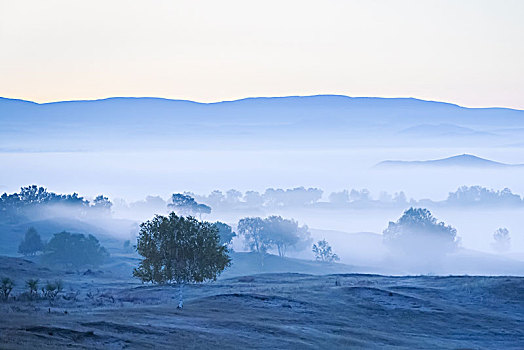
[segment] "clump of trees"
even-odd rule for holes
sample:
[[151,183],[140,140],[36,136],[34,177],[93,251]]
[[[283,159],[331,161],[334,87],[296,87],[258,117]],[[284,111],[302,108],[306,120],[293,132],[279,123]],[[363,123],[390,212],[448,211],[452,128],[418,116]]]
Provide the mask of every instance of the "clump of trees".
[[517,205],[521,205],[524,203],[522,199],[519,195],[515,194],[508,188],[498,191],[479,186],[461,186],[454,192],[449,193],[447,200],[447,203],[455,205],[483,205],[487,206],[492,205],[506,205],[510,206]]
[[45,246],[42,258],[42,263],[53,265],[61,265],[74,267],[91,266],[97,266],[105,262],[109,256],[109,254],[104,247],[102,247],[96,237],[90,234],[88,235],[63,231],[55,234]]
[[247,248],[260,255],[262,266],[265,254],[272,249],[276,249],[279,256],[284,257],[289,249],[301,250],[308,246],[311,240],[309,230],[307,226],[299,226],[297,222],[293,220],[283,218],[279,216],[271,216],[265,219],[257,217],[244,218],[239,221],[237,228],[239,234],[243,236],[246,243]]
[[231,209],[250,209],[263,207],[270,208],[295,207],[300,207],[313,205],[321,199],[323,191],[317,188],[310,188],[298,187],[290,189],[268,188],[262,193],[255,191],[248,191],[244,193],[234,189],[229,190],[224,193],[218,190],[214,190],[208,195],[198,196],[200,195],[190,194],[197,200],[210,205],[215,209],[217,208],[230,210]]
[[180,215],[186,216],[191,215],[198,215],[201,217],[202,214],[207,214],[211,213],[211,207],[201,203],[197,203],[193,197],[187,194],[176,193],[172,195],[171,199],[171,203],[168,204],[168,208],[174,211]]
[[32,218],[42,215],[47,215],[46,209],[52,209],[59,206],[62,208],[67,207],[72,215],[84,216],[90,213],[103,213],[109,215],[112,205],[108,198],[101,195],[95,198],[95,200],[91,203],[86,199],[80,196],[76,193],[70,194],[58,194],[48,191],[46,188],[33,185],[25,187],[22,187],[18,193],[9,194],[5,193],[0,196],[0,218],[7,222],[15,223],[29,217]]
[[493,234],[494,243],[493,244],[493,248],[498,251],[501,252],[505,252],[509,250],[511,246],[511,240],[509,230],[506,228],[498,228]]
[[220,273],[231,263],[227,247],[220,243],[219,230],[215,224],[203,221],[199,221],[192,217],[182,217],[173,212],[167,216],[156,215],[153,219],[142,223],[137,243],[137,251],[143,258],[138,267],[134,269],[133,274],[144,282],[161,283],[176,283],[179,287],[179,308],[183,307],[183,299],[182,290],[184,285],[188,283],[198,283],[210,280],[215,280]]
[[332,248],[326,240],[325,239],[319,241],[315,244],[313,244],[312,249],[312,250],[315,255],[316,260],[322,262],[326,262],[330,263],[335,262],[340,260],[337,254],[333,253]]
[[389,222],[388,226],[383,232],[383,236],[385,243],[394,249],[402,251],[406,253],[425,254],[429,252],[437,253],[450,251],[454,249],[458,243],[456,235],[457,233],[456,229],[437,220],[428,209],[422,208],[410,208],[404,212],[402,216],[395,222]]
[[44,249],[44,244],[40,236],[34,227],[30,227],[26,232],[24,238],[19,245],[18,250],[19,253],[25,256],[33,256],[40,252]]

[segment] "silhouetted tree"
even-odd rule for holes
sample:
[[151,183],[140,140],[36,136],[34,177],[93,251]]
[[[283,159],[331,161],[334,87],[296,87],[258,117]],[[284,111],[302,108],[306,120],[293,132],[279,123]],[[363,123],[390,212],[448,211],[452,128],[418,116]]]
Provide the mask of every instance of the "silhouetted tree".
[[227,246],[231,244],[232,240],[236,235],[236,233],[232,230],[231,226],[228,225],[224,223],[218,221],[213,224],[217,227],[220,240],[220,245],[225,245]]
[[31,227],[26,231],[24,239],[21,242],[18,248],[18,252],[26,256],[33,256],[44,249],[44,245],[39,234],[38,233],[35,228]]
[[504,252],[509,250],[511,245],[511,241],[509,231],[507,228],[499,228],[494,232],[493,237],[494,241],[493,246],[497,251]]
[[333,253],[332,248],[328,243],[326,240],[321,240],[317,242],[317,243],[313,245],[312,250],[315,255],[316,260],[318,261],[331,263],[332,262],[339,261],[339,259],[338,255]]
[[47,264],[58,265],[63,265],[76,267],[89,266],[97,266],[103,263],[109,256],[105,248],[101,246],[98,240],[92,235],[74,234],[64,231],[54,235],[45,247],[42,257],[42,262]]
[[170,283],[175,282],[179,287],[179,309],[183,306],[182,289],[185,283],[202,282],[208,280],[214,280],[230,263],[227,247],[220,244],[220,240],[217,227],[213,224],[196,220],[195,218],[178,216],[173,212],[166,217],[157,215],[151,220],[142,223],[137,243],[137,252],[144,257],[138,268],[134,269],[133,274],[144,282],[163,283]]
[[99,213],[103,214],[104,215],[110,215],[111,213],[111,209],[113,205],[109,198],[102,195],[99,195],[93,200],[92,207],[94,209]]

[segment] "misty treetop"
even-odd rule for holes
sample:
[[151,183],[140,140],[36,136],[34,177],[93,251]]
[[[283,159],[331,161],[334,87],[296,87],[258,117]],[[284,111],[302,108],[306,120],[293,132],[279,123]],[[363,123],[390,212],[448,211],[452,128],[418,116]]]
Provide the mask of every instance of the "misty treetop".
[[45,214],[45,210],[55,206],[66,207],[77,213],[77,215],[84,216],[92,212],[110,214],[112,204],[107,197],[101,195],[95,198],[92,203],[75,193],[71,194],[57,194],[53,192],[49,192],[46,188],[32,185],[26,187],[22,187],[18,193],[9,194],[5,193],[0,197],[0,217],[10,221],[15,222],[25,217],[36,217]]
[[395,222],[389,222],[388,227],[384,230],[383,235],[385,243],[394,248],[409,252],[416,252],[422,248],[425,251],[431,250],[435,252],[442,251],[450,251],[458,245],[456,229],[439,221],[432,215],[430,211],[424,208],[410,208],[404,212],[402,216]]
[[183,216],[199,214],[197,215],[207,214],[211,213],[211,207],[201,203],[197,203],[193,197],[188,194],[177,193],[172,195],[171,199],[171,203],[168,204],[168,208],[176,212],[180,215],[185,215]]
[[245,193],[232,189],[225,192],[214,190],[208,195],[199,195],[191,193],[186,193],[200,202],[207,204],[216,210],[234,210],[267,208],[269,209],[311,207],[332,208],[378,208],[415,206],[419,205],[446,206],[497,205],[520,206],[524,205],[524,199],[507,188],[499,191],[485,188],[480,186],[462,186],[454,192],[450,192],[446,200],[440,201],[409,199],[402,190],[393,194],[383,191],[374,197],[368,189],[359,189],[344,190],[330,193],[327,197],[327,202],[323,197],[323,190],[316,188],[308,188],[300,187],[289,189],[280,189],[268,188],[262,193],[255,191],[246,191]]
[[523,205],[524,203],[523,199],[519,195],[515,194],[508,188],[498,191],[478,186],[462,186],[454,192],[449,193],[447,200],[448,204],[463,205]]
[[276,249],[279,256],[284,257],[289,249],[293,249],[299,251],[308,247],[311,241],[309,230],[307,226],[299,226],[295,220],[289,219],[285,219],[279,216],[271,216],[264,219],[258,217],[244,218],[239,220],[237,228],[239,235],[243,235],[247,248],[254,252],[260,254],[263,263],[263,257],[270,249]]

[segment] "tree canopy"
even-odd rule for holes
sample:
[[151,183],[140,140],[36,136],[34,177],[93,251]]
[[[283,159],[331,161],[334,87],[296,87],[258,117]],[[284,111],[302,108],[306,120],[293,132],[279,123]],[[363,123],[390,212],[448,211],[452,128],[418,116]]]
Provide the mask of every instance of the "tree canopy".
[[438,222],[428,209],[421,208],[410,208],[404,212],[397,222],[389,222],[388,227],[383,231],[384,242],[392,247],[407,251],[417,252],[421,248],[431,249],[433,251],[451,250],[456,247],[457,243],[456,237],[457,231],[452,227],[442,222]]
[[174,282],[180,284],[213,280],[230,264],[227,247],[221,244],[217,227],[209,222],[199,221],[192,217],[177,216],[173,211],[169,216],[162,216],[158,215],[142,224],[137,243],[137,252],[144,257],[139,266],[132,274],[145,282],[162,283],[170,283]]

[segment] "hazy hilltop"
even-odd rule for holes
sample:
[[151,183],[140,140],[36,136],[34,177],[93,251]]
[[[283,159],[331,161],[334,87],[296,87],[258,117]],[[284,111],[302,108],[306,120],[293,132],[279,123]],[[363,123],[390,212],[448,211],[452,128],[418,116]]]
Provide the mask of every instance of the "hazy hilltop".
[[501,108],[466,108],[452,104],[407,98],[350,97],[335,95],[299,96],[265,98],[261,97],[214,103],[199,103],[190,101],[155,98],[112,98],[88,101],[69,101],[39,104],[27,101],[0,98],[0,135],[4,140],[3,149],[26,149],[38,144],[40,150],[73,150],[77,148],[131,147],[139,136],[144,146],[187,145],[187,141],[194,142],[193,147],[200,142],[249,140],[251,144],[259,142],[277,141],[283,143],[290,141],[305,143],[326,141],[341,144],[401,144],[413,142],[424,142],[429,133],[432,138],[453,138],[455,143],[473,141],[478,142],[479,136],[492,143],[505,144],[518,143],[524,131],[524,111]]
[[468,154],[462,154],[441,159],[421,161],[411,161],[389,160],[384,161],[377,164],[378,167],[414,167],[412,166],[421,167],[456,167],[479,168],[495,168],[518,167],[524,167],[524,164],[508,164],[494,161]]

